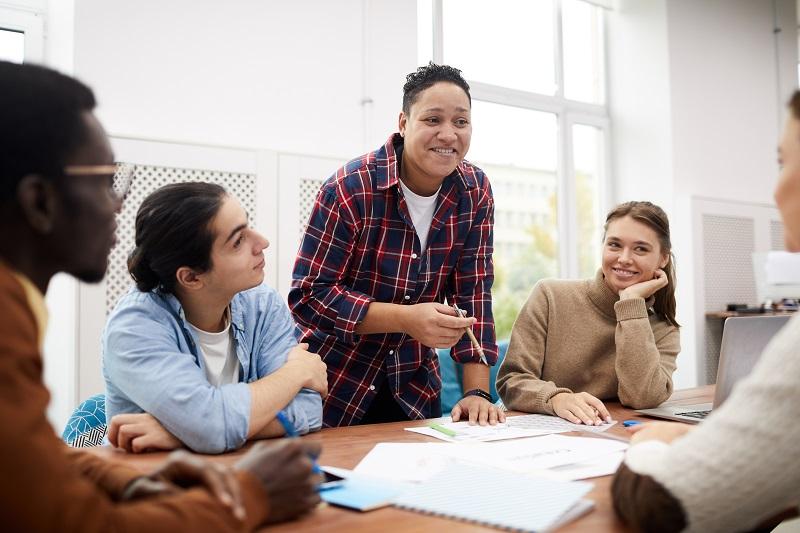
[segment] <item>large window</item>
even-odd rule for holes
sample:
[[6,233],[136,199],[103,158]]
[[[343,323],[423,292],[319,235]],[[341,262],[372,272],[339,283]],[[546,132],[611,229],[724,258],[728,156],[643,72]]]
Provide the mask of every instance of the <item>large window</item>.
[[508,338],[514,320],[537,280],[546,277],[592,277],[599,265],[602,218],[608,206],[607,167],[608,114],[605,103],[604,50],[604,10],[593,2],[574,0],[419,0],[419,62],[446,63],[461,69],[472,90],[473,139],[468,158],[489,175],[495,198],[495,284],[492,292],[498,339]]

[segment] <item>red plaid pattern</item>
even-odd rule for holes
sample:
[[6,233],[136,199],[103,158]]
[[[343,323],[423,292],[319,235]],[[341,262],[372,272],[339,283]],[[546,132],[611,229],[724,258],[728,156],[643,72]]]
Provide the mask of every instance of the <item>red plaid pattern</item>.
[[[419,419],[438,415],[441,380],[436,352],[404,334],[359,335],[354,332],[372,301],[407,305],[448,300],[478,319],[474,330],[491,365],[497,358],[490,294],[493,277],[492,249],[494,206],[489,180],[480,169],[464,161],[442,183],[429,235],[427,249],[423,254],[399,184],[399,167],[403,146],[403,138],[395,133],[382,148],[347,163],[321,186],[295,263],[289,304],[298,325],[298,337],[322,357],[328,367],[329,394],[324,403],[324,427],[358,424],[385,379],[409,417]],[[450,350],[453,358],[460,363],[479,362],[479,356],[466,336]]]

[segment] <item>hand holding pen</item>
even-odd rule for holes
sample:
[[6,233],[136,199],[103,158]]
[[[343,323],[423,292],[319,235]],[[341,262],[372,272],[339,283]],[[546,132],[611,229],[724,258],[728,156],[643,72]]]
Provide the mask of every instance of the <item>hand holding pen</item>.
[[464,318],[459,316],[452,307],[441,303],[431,302],[404,306],[400,306],[400,312],[397,316],[399,322],[400,330],[418,341],[422,344],[434,348],[449,348],[456,344],[463,336],[465,328],[471,327],[475,322],[475,318]]

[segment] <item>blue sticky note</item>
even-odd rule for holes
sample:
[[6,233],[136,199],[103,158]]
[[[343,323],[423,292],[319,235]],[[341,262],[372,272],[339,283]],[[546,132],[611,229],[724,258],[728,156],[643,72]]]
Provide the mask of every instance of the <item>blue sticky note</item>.
[[345,507],[360,511],[368,511],[390,505],[393,500],[409,487],[405,484],[394,484],[383,481],[371,480],[360,478],[348,478],[336,485],[319,492],[320,497],[329,504]]

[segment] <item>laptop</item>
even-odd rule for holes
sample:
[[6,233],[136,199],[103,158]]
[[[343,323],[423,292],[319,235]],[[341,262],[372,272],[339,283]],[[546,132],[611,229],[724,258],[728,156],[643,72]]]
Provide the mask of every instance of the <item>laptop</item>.
[[772,338],[789,320],[791,316],[782,315],[778,316],[729,317],[724,323],[714,399],[712,403],[685,405],[661,406],[656,408],[637,410],[638,414],[690,423],[699,423],[715,408],[720,406],[730,394],[735,384],[752,371],[766,346]]

